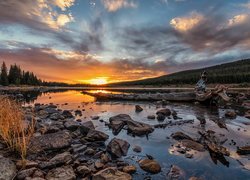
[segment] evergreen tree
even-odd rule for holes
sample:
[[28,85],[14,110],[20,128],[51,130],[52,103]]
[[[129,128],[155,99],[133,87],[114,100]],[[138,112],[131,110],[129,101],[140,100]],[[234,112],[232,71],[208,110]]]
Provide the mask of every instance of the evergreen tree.
[[3,62],[1,69],[0,84],[4,86],[10,85],[9,84],[8,79],[7,68],[5,62]]

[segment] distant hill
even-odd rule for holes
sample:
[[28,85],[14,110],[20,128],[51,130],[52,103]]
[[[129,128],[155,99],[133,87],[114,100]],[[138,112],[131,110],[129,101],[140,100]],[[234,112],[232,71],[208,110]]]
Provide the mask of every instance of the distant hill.
[[163,85],[186,84],[194,84],[199,80],[200,76],[200,75],[204,70],[207,71],[208,75],[208,83],[222,83],[226,84],[235,83],[250,83],[250,59],[243,59],[245,60],[241,60],[233,62],[222,64],[204,68],[199,69],[189,70],[179,72],[154,78],[152,78],[141,80],[126,82],[117,83],[109,84],[111,86],[115,86],[136,85]]

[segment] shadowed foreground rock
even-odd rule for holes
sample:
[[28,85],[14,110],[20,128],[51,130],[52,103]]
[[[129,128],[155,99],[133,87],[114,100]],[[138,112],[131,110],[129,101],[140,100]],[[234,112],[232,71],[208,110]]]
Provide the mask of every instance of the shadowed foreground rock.
[[75,180],[76,178],[73,168],[70,166],[63,166],[65,167],[61,167],[54,169],[50,170],[47,175],[46,178],[48,180]]
[[12,180],[16,174],[16,167],[14,163],[14,161],[13,163],[10,159],[3,157],[0,155],[0,180]]
[[110,168],[107,168],[98,172],[99,173],[94,174],[92,180],[132,180],[132,176],[130,174],[123,172],[120,171],[113,167],[108,167]]
[[60,131],[58,132],[49,134],[41,135],[43,136],[33,137],[31,140],[29,147],[29,152],[32,153],[37,153],[48,150],[56,150],[68,147],[71,143],[71,137],[69,133],[65,131]]
[[129,148],[130,146],[130,144],[126,141],[121,139],[115,138],[113,138],[110,142],[107,147],[107,152],[108,152],[114,157],[119,158],[123,156],[126,156]]

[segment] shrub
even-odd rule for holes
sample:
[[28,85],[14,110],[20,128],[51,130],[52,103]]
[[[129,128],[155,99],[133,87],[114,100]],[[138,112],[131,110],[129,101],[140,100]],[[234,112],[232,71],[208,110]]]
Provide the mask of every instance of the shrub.
[[27,126],[24,120],[24,114],[21,106],[22,105],[11,99],[6,96],[1,95],[0,98],[0,137],[3,142],[7,145],[10,150],[19,154],[24,162],[25,162],[25,157],[26,159],[28,145],[32,136],[34,132],[34,120],[32,120]]

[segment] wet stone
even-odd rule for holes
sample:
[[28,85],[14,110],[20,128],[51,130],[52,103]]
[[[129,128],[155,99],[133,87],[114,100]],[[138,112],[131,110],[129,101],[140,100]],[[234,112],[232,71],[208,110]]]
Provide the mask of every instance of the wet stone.
[[126,156],[129,148],[130,146],[130,144],[126,141],[121,139],[115,138],[113,138],[110,142],[107,147],[107,152],[108,152],[114,157],[119,158],[123,156]]
[[157,161],[152,159],[142,159],[144,160],[140,160],[139,163],[139,164],[141,168],[142,169],[147,172],[154,174],[159,173],[161,171],[161,167]]

